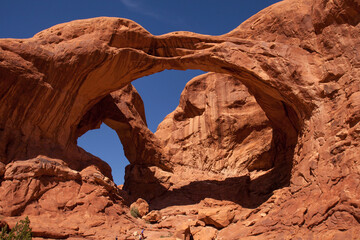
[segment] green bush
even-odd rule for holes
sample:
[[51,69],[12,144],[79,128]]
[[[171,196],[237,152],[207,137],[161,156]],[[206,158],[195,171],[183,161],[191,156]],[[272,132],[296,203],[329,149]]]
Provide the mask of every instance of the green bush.
[[26,217],[25,220],[20,220],[20,222],[16,223],[15,227],[10,230],[12,231],[8,231],[7,226],[1,229],[0,236],[0,240],[30,240],[32,239],[31,234],[31,228],[29,227],[30,221],[28,217]]
[[137,208],[136,207],[132,207],[130,210],[131,215],[136,218],[140,218],[141,217],[139,212]]

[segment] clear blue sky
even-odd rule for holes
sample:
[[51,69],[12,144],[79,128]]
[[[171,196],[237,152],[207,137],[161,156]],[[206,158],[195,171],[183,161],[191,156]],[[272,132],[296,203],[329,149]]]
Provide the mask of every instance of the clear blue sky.
[[[239,0],[140,0],[61,0],[57,1],[47,0],[2,0],[0,10],[0,38],[30,38],[36,33],[57,24],[73,20],[103,16],[128,18],[137,22],[154,35],[158,35],[175,31],[190,31],[203,34],[220,35],[228,32],[237,27],[242,22],[262,9],[278,1],[279,0],[255,0],[251,1]],[[203,72],[196,70],[186,71],[166,71],[136,80],[133,84],[140,94],[145,104],[146,115],[149,129],[154,132],[164,117],[175,109],[179,102],[179,97],[186,83],[192,78]],[[123,154],[122,146],[115,132],[103,124],[100,129],[90,131],[78,139],[78,145],[109,163],[112,168],[115,183],[122,184],[124,176],[124,169],[128,162]]]

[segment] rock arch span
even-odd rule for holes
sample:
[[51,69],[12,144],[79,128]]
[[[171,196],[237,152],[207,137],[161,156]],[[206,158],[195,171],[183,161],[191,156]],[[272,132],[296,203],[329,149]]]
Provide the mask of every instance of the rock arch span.
[[[288,85],[285,76],[271,76],[269,72],[275,71],[265,63],[253,56],[270,55],[280,47],[283,51],[291,51],[291,47],[262,41],[241,40],[225,35],[216,37],[177,32],[157,37],[152,35],[135,23],[129,20],[112,18],[97,18],[86,20],[80,20],[58,25],[37,34],[32,39],[20,40],[2,39],[1,46],[3,56],[7,56],[2,66],[2,75],[6,78],[2,83],[2,99],[8,104],[3,104],[1,110],[3,134],[2,158],[4,162],[26,157],[32,152],[31,142],[50,144],[65,149],[74,144],[78,135],[77,126],[87,111],[108,94],[123,87],[137,78],[167,69],[197,69],[230,74],[245,84],[258,100],[259,105],[263,108],[275,128],[294,143],[304,118],[309,115],[312,106],[299,98],[293,91],[298,91],[295,86]],[[12,129],[20,134],[21,142],[14,143],[6,133],[7,129]],[[277,65],[289,63],[281,57],[275,59]],[[24,92],[20,96],[13,92]],[[17,152],[13,151],[11,147],[17,147]],[[18,148],[23,148],[25,152],[21,152]],[[309,54],[303,50],[302,54]]]

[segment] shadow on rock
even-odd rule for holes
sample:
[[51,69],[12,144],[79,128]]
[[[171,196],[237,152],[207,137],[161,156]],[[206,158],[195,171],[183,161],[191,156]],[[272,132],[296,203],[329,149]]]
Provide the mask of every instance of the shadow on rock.
[[255,179],[251,180],[249,175],[244,176],[228,178],[223,181],[209,180],[192,182],[188,185],[184,186],[180,188],[167,191],[162,195],[154,199],[149,202],[151,209],[162,209],[168,207],[175,206],[190,205],[199,203],[206,198],[210,198],[223,201],[230,201],[246,208],[256,208],[269,199],[272,195],[274,190],[284,186],[284,184],[274,184],[274,182],[279,176],[278,172],[274,169]]
[[256,208],[269,199],[273,194],[274,190],[289,186],[291,174],[293,154],[295,144],[288,145],[284,144],[287,140],[277,133],[272,146],[275,152],[275,158],[273,167],[267,171],[257,172],[256,176],[248,174],[243,176],[226,178],[225,180],[208,180],[194,181],[176,189],[169,180],[172,174],[176,174],[176,172],[172,173],[167,172],[155,167],[150,167],[138,165],[129,165],[126,170],[126,178],[124,188],[134,200],[140,197],[148,201],[151,209],[161,209],[172,206],[180,206],[196,204],[206,198],[210,198],[223,201],[230,201],[246,208]]

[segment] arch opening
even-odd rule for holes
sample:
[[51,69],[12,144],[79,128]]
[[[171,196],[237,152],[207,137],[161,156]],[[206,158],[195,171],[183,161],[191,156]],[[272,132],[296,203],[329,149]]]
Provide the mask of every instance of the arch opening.
[[[206,39],[202,39],[202,36],[194,37],[189,36],[183,37],[184,46],[177,46],[182,42],[174,41],[170,33],[169,36],[164,35],[153,39],[151,47],[147,46],[149,39],[145,38],[144,47],[137,46],[132,49],[130,45],[126,48],[120,48],[124,43],[119,40],[111,42],[111,46],[118,47],[117,52],[112,55],[110,59],[104,62],[87,76],[86,80],[79,90],[80,98],[84,99],[88,98],[82,111],[84,113],[88,111],[94,103],[108,94],[121,88],[133,81],[142,77],[151,75],[169,69],[177,70],[198,69],[207,72],[213,72],[226,74],[230,74],[244,84],[255,97],[258,103],[267,115],[273,126],[285,135],[290,145],[294,144],[302,124],[302,120],[305,116],[309,108],[305,106],[301,111],[294,106],[304,104],[294,95],[288,96],[278,89],[282,85],[281,80],[274,79],[270,74],[273,69],[264,68],[262,61],[249,59],[249,55],[255,55],[249,49],[249,53],[236,51],[236,48],[247,43],[237,43],[223,42],[222,38]],[[230,49],[232,54],[232,58],[227,58],[228,53],[224,56],[219,49]],[[91,85],[98,85],[100,78],[101,88],[93,89]],[[237,62],[236,59],[244,59],[240,66]],[[207,42],[205,45],[199,44],[203,41]],[[285,89],[290,86],[282,86]],[[266,46],[270,49],[272,46]]]
[[[286,137],[272,126],[269,120],[247,89],[238,79],[226,74],[208,73],[197,77],[188,82],[180,98],[180,104],[159,126],[154,136],[162,148],[162,153],[173,166],[173,174],[167,173],[153,165],[147,166],[140,164],[130,164],[126,171],[126,178],[124,188],[131,195],[136,198],[140,197],[148,200],[152,208],[159,209],[173,205],[184,205],[198,203],[206,198],[223,199],[235,202],[245,207],[256,207],[271,196],[273,190],[289,185],[290,176],[293,145],[289,145]],[[228,187],[237,189],[235,193]],[[162,200],[167,197],[168,202]],[[223,190],[228,189],[228,194]],[[209,188],[213,190],[203,190]]]
[[145,109],[145,113],[148,127],[151,132],[155,133],[159,125],[167,115],[174,111],[179,104],[181,94],[186,84],[193,78],[206,72],[199,70],[188,70],[184,71],[174,70],[166,70],[161,72],[140,78],[132,82],[133,85],[140,95],[144,103]]
[[77,142],[78,146],[79,146],[88,152],[98,157],[107,163],[108,163],[112,170],[113,181],[114,181],[116,185],[124,185],[125,167],[130,163],[127,159],[124,154],[123,147],[115,131],[106,125],[107,124],[102,123],[99,129],[90,130],[78,138]]
[[[169,69],[183,70],[194,69],[229,74],[243,83],[255,97],[279,135],[283,135],[287,146],[294,145],[303,120],[310,115],[312,107],[305,100],[301,100],[304,94],[298,85],[291,86],[287,85],[289,74],[279,75],[274,66],[266,61],[276,61],[277,65],[297,68],[297,66],[288,66],[285,58],[269,58],[265,56],[275,56],[277,45],[271,42],[263,42],[241,39],[230,34],[221,36],[208,36],[192,33],[181,32],[171,33],[160,36],[154,36],[137,24],[129,20],[113,18],[101,18],[75,21],[72,25],[74,29],[82,29],[93,26],[89,31],[81,31],[81,35],[77,37],[81,51],[72,44],[73,35],[58,37],[64,49],[69,49],[57,60],[59,64],[47,64],[56,59],[48,51],[34,66],[47,73],[43,89],[37,93],[36,98],[43,101],[32,101],[33,98],[27,96],[19,100],[13,99],[9,101],[22,106],[31,103],[31,109],[39,109],[35,112],[18,111],[14,115],[10,108],[16,109],[13,105],[4,107],[3,112],[8,114],[5,123],[9,123],[2,146],[6,149],[4,162],[36,156],[40,153],[66,159],[74,169],[81,170],[84,166],[91,164],[91,160],[74,163],[71,159],[76,149],[76,139],[89,129],[89,124],[98,123],[98,119],[93,120],[90,113],[96,111],[99,102],[112,102],[109,108],[115,108],[113,92],[126,86],[135,79]],[[100,120],[120,132],[129,131],[129,127],[121,121],[127,117],[111,110],[112,114]],[[25,136],[16,144],[11,143],[12,128]],[[52,36],[54,29],[62,29],[66,24],[35,35],[35,41],[47,35]],[[127,157],[131,161],[137,152],[133,149]],[[164,168],[171,168],[171,163],[164,163]],[[8,156],[7,152],[14,152],[14,156]],[[19,145],[24,146],[18,151]],[[159,160],[158,165],[164,162]],[[88,41],[88,37],[94,41]]]
[[[122,20],[113,20],[116,25],[106,46],[106,51],[100,52],[102,57],[98,64],[93,64],[91,70],[86,74],[77,90],[77,98],[73,100],[78,104],[71,112],[71,119],[76,121],[69,122],[71,131],[70,136],[70,142],[80,134],[92,119],[92,113],[105,108],[109,110],[101,113],[101,120],[117,132],[123,144],[126,155],[130,163],[129,172],[141,173],[141,169],[145,170],[142,175],[152,178],[158,173],[149,168],[154,167],[166,172],[174,172],[174,166],[169,157],[175,153],[163,150],[161,140],[147,128],[144,109],[137,104],[139,100],[129,84],[136,79],[169,69],[177,70],[198,69],[203,71],[229,75],[237,81],[242,83],[255,98],[257,102],[265,113],[273,130],[271,145],[276,157],[273,161],[273,166],[265,176],[259,176],[255,179],[246,178],[247,190],[252,186],[259,187],[264,180],[272,183],[263,191],[265,195],[277,188],[288,184],[292,165],[293,150],[297,142],[298,133],[300,132],[303,120],[311,110],[297,95],[293,94],[296,88],[285,84],[287,76],[283,76],[277,73],[275,65],[268,65],[268,58],[263,58],[265,50],[268,57],[276,46],[272,43],[234,39],[223,36],[212,37],[189,33],[182,33],[179,38],[176,32],[159,36],[153,36],[145,31],[134,31],[136,24]],[[168,190],[170,186],[164,186],[156,176],[149,185],[155,185]],[[187,106],[195,117],[203,111],[191,104]],[[275,58],[278,64],[286,65],[286,58]],[[178,114],[174,119],[180,120],[189,116]],[[133,101],[134,105],[124,104],[126,99]],[[137,187],[126,186],[127,178],[124,187],[128,189]],[[119,111],[119,106],[125,108],[125,111]],[[114,91],[122,89],[123,94]]]
[[[204,81],[201,76],[192,80],[187,84],[183,93],[187,91],[193,94],[181,96],[179,108],[169,114],[164,122],[171,120],[176,123],[171,124],[172,131],[167,131],[168,123],[161,123],[155,134],[149,130],[142,101],[136,90],[130,85],[107,96],[97,103],[85,116],[77,127],[81,131],[89,121],[97,122],[101,120],[115,130],[124,146],[124,151],[130,163],[126,169],[124,189],[134,198],[141,197],[147,199],[153,208],[167,207],[157,196],[161,195],[180,200],[177,204],[189,204],[198,202],[208,197],[218,199],[224,198],[248,207],[256,207],[272,195],[272,191],[289,184],[293,145],[289,144],[289,138],[273,125],[268,117],[258,105],[258,101],[264,101],[260,96],[256,101],[239,79],[227,74],[208,73],[204,74],[208,80]],[[225,104],[230,115],[236,113],[247,103],[245,98],[252,98],[251,106],[257,105],[256,113],[246,113],[240,117],[236,114],[230,117],[219,114],[215,118],[208,116],[209,120],[203,126],[215,124],[206,138],[199,137],[197,131],[204,135],[207,130],[201,129],[201,115],[206,114],[205,108],[219,108],[219,104]],[[212,159],[211,151],[206,152],[201,144],[211,139],[212,143],[205,147],[214,150],[224,150],[219,147],[223,141],[234,141],[233,145],[250,144],[258,138],[266,136],[266,141],[258,142],[261,148],[226,149],[221,156],[215,156],[216,160],[211,164]],[[192,148],[189,144],[197,138],[185,136],[176,139],[167,136],[177,135],[176,131],[181,132],[181,126],[175,124],[189,120],[185,125],[199,125],[190,135],[197,136],[199,141],[195,143],[199,148]],[[178,197],[206,186],[215,186],[211,194],[207,192],[186,199]],[[199,179],[186,179],[192,183],[175,184],[176,179],[181,175],[176,176],[177,172],[190,172]],[[229,122],[246,115],[247,123],[230,130],[225,128],[233,127]],[[226,185],[236,186],[244,193],[226,194],[220,189]],[[179,151],[190,151],[193,158],[198,152],[197,161],[181,163],[183,159],[190,158],[183,154],[178,155]],[[227,162],[228,155],[241,155],[241,150],[243,155],[250,155],[246,161],[239,157]],[[262,119],[256,126],[256,122],[252,117],[258,118],[262,114]],[[188,166],[191,170],[180,169],[177,165]],[[178,145],[176,150],[174,146],[179,140],[187,143]],[[206,96],[206,102],[197,98],[202,95]],[[268,108],[275,106],[268,102]],[[281,107],[288,111],[281,101]],[[93,114],[100,112],[100,117]],[[205,176],[210,172],[212,177]],[[215,114],[210,110],[210,115]],[[216,96],[222,96],[215,100]],[[235,167],[235,171],[230,170]],[[239,85],[243,86],[237,89]]]

